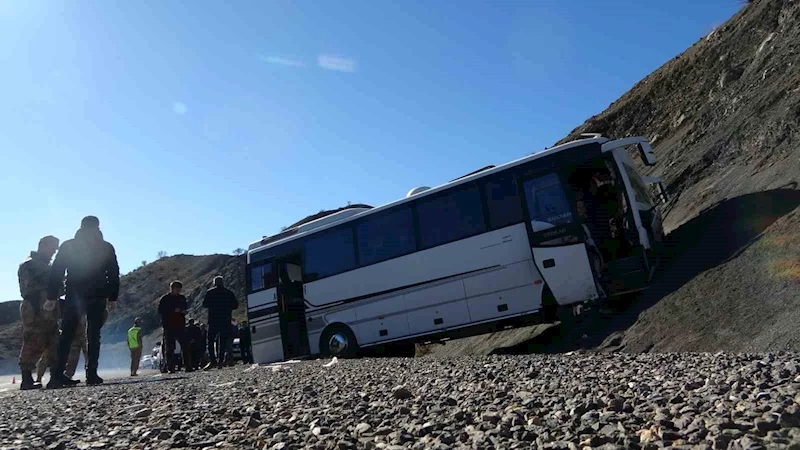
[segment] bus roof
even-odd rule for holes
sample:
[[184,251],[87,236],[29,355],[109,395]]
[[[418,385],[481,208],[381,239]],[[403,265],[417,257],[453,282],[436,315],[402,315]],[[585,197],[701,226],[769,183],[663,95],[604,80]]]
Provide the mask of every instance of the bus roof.
[[596,143],[602,144],[610,140],[607,138],[598,136],[568,142],[509,162],[490,169],[477,171],[471,174],[427,190],[409,197],[402,198],[389,203],[353,214],[341,220],[332,222],[321,226],[305,230],[299,230],[295,233],[289,235],[285,238],[273,241],[263,245],[258,245],[264,241],[270,237],[263,238],[250,244],[247,254],[273,247],[328,229],[346,222],[350,222],[369,215],[375,214],[400,204],[423,198],[454,186],[467,183],[524,163],[554,155],[561,151],[579,146]]

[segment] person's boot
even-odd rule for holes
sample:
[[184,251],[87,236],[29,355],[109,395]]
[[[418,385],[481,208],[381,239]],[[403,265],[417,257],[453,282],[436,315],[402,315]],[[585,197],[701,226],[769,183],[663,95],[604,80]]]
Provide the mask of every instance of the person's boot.
[[100,377],[97,375],[97,371],[95,370],[87,370],[87,372],[86,381],[87,385],[96,385],[103,384],[104,380]]
[[50,389],[56,389],[75,386],[76,384],[80,383],[80,380],[74,380],[70,378],[63,374],[51,374],[50,380],[45,388]]
[[20,390],[31,390],[40,389],[41,385],[35,384],[33,378],[31,371],[22,371],[22,381],[20,385]]
[[211,370],[214,365],[214,363],[212,362],[208,362],[203,368],[204,371],[208,371]]

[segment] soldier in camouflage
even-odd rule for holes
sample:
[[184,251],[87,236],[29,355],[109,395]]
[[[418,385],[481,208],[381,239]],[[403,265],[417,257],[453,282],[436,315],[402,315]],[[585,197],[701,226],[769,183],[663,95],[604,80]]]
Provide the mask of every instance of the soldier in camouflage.
[[[19,363],[22,374],[21,390],[39,389],[41,385],[35,384],[32,375],[41,356],[46,353],[51,363],[55,361],[59,334],[58,324],[59,312],[57,308],[52,308],[48,311],[45,306],[50,270],[50,262],[59,245],[59,240],[52,236],[46,236],[39,241],[38,250],[34,252],[20,265],[18,272],[20,290],[23,300],[20,306],[20,312],[23,328],[23,343],[19,359]],[[63,295],[63,291],[58,294]]]

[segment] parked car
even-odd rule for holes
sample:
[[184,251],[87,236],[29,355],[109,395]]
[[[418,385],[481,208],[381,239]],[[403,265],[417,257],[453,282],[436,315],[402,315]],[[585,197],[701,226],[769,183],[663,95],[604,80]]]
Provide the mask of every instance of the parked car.
[[158,363],[155,357],[151,355],[144,355],[140,360],[139,367],[142,369],[154,369],[158,368]]

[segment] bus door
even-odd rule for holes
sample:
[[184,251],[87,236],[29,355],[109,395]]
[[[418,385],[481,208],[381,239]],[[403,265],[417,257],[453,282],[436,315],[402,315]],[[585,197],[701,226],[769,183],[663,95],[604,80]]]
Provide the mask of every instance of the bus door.
[[289,359],[308,355],[310,351],[306,320],[305,305],[303,294],[302,269],[300,265],[286,262],[277,262],[278,281],[277,286],[277,297],[279,313],[280,327],[285,359]]
[[559,304],[564,305],[598,298],[598,290],[585,242],[585,234],[581,224],[577,221],[562,177],[554,171],[531,176],[520,180],[529,239],[535,264]]

